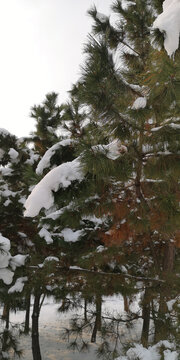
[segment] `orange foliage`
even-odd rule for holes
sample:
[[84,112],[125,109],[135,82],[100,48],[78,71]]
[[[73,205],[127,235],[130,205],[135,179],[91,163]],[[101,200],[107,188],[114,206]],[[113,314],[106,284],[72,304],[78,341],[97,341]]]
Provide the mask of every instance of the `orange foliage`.
[[[141,243],[142,247],[146,247],[150,241],[152,241],[151,235],[155,230],[161,232],[163,226],[166,222],[167,218],[166,219],[166,214],[161,212],[161,214],[155,209],[149,213],[150,218],[151,230],[150,228],[151,234],[145,233],[142,225],[138,226],[130,223],[127,219],[131,210],[137,206],[137,204],[135,201],[135,197],[133,200],[133,195],[131,194],[128,199],[122,200],[122,199],[114,203],[114,208],[112,214],[114,217],[114,223],[108,232],[104,233],[100,233],[100,237],[103,242],[106,246],[118,246],[122,245],[125,241],[130,241],[133,243],[137,243],[138,241]],[[176,231],[174,238],[176,247],[180,247],[180,231]]]
[[135,235],[135,231],[131,229],[130,225],[126,222],[126,218],[130,210],[130,205],[126,202],[128,201],[119,201],[114,204],[113,214],[114,216],[114,224],[110,230],[106,233],[101,234],[101,238],[105,245],[110,246],[116,245],[118,246],[122,244],[124,242],[128,240],[132,240]]

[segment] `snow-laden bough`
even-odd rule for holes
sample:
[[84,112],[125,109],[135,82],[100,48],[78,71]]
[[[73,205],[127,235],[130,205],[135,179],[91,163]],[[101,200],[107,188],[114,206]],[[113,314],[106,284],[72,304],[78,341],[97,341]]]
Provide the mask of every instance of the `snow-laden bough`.
[[171,57],[179,47],[180,25],[180,0],[165,0],[163,3],[163,11],[156,19],[153,24],[153,28],[158,28],[161,32],[165,32],[165,35],[164,46],[169,56]]
[[61,141],[52,146],[50,149],[48,149],[42,158],[39,162],[39,163],[36,169],[36,173],[39,175],[41,175],[43,173],[44,169],[48,168],[50,165],[50,161],[52,157],[59,148],[69,146],[73,143],[73,140],[71,139],[65,139]]
[[39,214],[40,210],[43,208],[48,209],[54,204],[54,200],[53,191],[56,192],[61,188],[66,188],[71,185],[72,181],[82,181],[84,177],[82,170],[81,165],[79,158],[77,158],[71,162],[64,163],[53,169],[36,185],[27,199],[25,203],[25,209],[24,216],[29,217],[33,217]]

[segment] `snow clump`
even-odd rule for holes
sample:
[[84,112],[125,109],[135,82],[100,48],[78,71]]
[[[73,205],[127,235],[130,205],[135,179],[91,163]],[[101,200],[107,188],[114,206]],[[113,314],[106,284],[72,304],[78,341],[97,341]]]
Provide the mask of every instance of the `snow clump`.
[[25,207],[26,211],[25,211],[24,215],[29,217],[33,217],[39,214],[39,211],[43,208],[48,209],[54,204],[54,200],[53,191],[57,192],[60,187],[65,188],[71,185],[71,182],[76,180],[78,181],[82,181],[84,177],[83,173],[82,173],[80,160],[77,158],[71,162],[64,163],[53,169],[36,185],[27,199],[25,203]]
[[4,129],[5,128],[0,128],[0,136],[7,137],[5,136],[10,136],[11,135],[8,130]]
[[50,234],[46,228],[45,230],[44,226],[39,232],[39,236],[42,238],[44,238],[47,244],[53,243],[53,240]]
[[28,256],[29,255],[25,255],[19,254],[17,255],[16,255],[12,257],[11,257],[10,261],[10,265],[13,270],[15,271],[17,267],[20,267],[25,265],[25,261]]
[[165,32],[165,35],[164,46],[169,56],[171,57],[179,47],[180,25],[180,1],[178,0],[165,0],[163,3],[163,11],[157,18],[154,22],[153,24],[153,28],[158,28],[161,32]]
[[96,19],[100,21],[102,23],[106,23],[108,19],[109,18],[105,15],[99,12],[97,12],[96,15]]
[[65,147],[71,145],[73,141],[72,139],[65,139],[61,141],[52,146],[50,149],[48,149],[40,161],[36,169],[36,174],[41,175],[43,173],[44,169],[48,168],[50,165],[50,161],[52,157],[55,153],[60,147]]
[[8,290],[8,294],[10,294],[16,292],[22,292],[22,291],[24,287],[24,282],[25,282],[29,279],[26,277],[22,277],[18,278],[13,286]]
[[164,351],[163,349],[163,359],[168,360],[178,360],[178,354],[176,350],[175,352],[175,344],[168,342],[170,341],[165,340],[161,341],[155,345],[145,348],[140,344],[136,344],[127,351],[126,356],[121,356],[115,359],[118,360],[133,360],[139,358],[137,359],[146,360],[161,360],[162,358],[162,357],[160,353],[160,349],[162,346],[166,349]]
[[127,147],[121,144],[122,143],[118,140],[120,139],[114,139],[112,142],[106,145],[96,145],[92,147],[92,149],[94,152],[98,152],[102,153],[108,158],[111,160],[115,160],[121,156],[123,152],[124,153],[127,152]]
[[81,236],[83,235],[84,231],[82,230],[73,231],[73,230],[69,228],[66,228],[62,230],[60,234],[61,235],[63,236],[65,242],[75,242],[79,241]]
[[28,255],[23,255],[19,254],[13,257],[11,256],[10,251],[11,246],[10,241],[10,240],[2,236],[0,232],[0,280],[2,280],[6,285],[10,285],[12,282],[14,274],[15,273],[8,269],[8,266],[12,266],[11,267],[13,271],[17,268],[15,267],[19,267],[25,264],[25,261]]
[[140,109],[141,108],[145,108],[147,103],[147,99],[144,97],[138,97],[134,102],[131,108],[131,109],[136,110]]
[[8,267],[11,256],[9,251],[10,249],[10,240],[4,237],[0,234],[0,269],[3,268],[4,268]]
[[14,163],[15,162],[16,164],[17,160],[17,159],[19,155],[19,154],[14,148],[10,148],[9,152],[8,153],[12,162]]

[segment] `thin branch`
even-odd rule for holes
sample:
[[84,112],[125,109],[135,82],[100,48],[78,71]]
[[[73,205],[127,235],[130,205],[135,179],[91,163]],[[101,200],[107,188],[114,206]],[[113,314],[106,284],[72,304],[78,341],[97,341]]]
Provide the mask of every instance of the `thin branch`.
[[107,276],[107,275],[114,276],[122,276],[128,278],[144,281],[153,281],[163,283],[165,283],[165,280],[153,278],[137,276],[128,274],[120,273],[112,273],[108,272],[108,273],[100,271],[95,271],[87,269],[79,268],[71,268],[70,266],[69,271],[76,272],[74,271],[79,272],[91,273],[93,274]]

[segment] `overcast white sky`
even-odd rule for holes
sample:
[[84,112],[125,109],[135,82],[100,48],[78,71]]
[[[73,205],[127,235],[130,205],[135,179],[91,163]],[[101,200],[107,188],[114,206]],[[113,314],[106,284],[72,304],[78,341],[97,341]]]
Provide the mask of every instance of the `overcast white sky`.
[[90,32],[92,21],[87,15],[87,10],[95,3],[99,11],[108,14],[112,0],[0,0],[0,126],[19,136],[28,135],[33,128],[33,120],[29,118],[30,108],[35,104],[39,104],[44,98],[47,92],[55,91],[59,93],[59,102],[65,101],[67,97],[66,92],[71,88],[71,84],[77,80],[79,75],[79,66],[82,62],[82,51],[88,32]]

